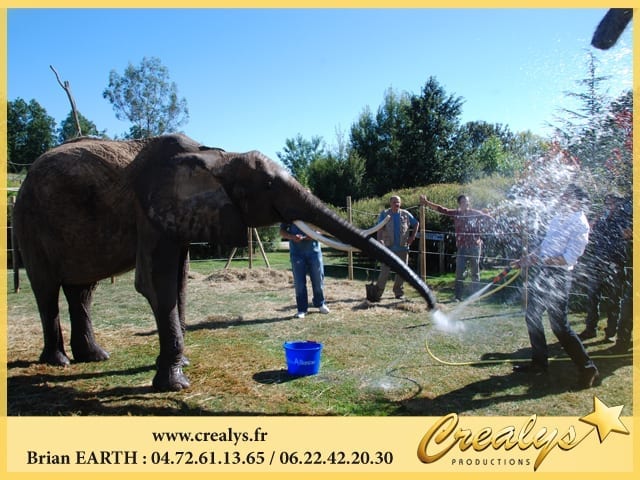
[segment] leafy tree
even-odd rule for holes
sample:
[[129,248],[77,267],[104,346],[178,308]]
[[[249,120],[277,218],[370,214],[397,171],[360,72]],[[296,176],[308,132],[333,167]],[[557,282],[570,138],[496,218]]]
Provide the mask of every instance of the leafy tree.
[[[70,112],[58,129],[58,141],[61,143],[74,138],[78,136],[75,120],[72,112]],[[104,138],[106,138],[106,130],[99,131],[94,123],[78,112],[78,120],[81,128],[82,136],[94,136]]]
[[405,178],[406,172],[402,167],[402,147],[406,133],[410,127],[408,115],[408,109],[410,105],[410,97],[407,93],[399,94],[388,88],[384,95],[383,102],[378,109],[375,117],[368,106],[364,109],[356,123],[352,125],[350,134],[351,148],[361,158],[365,159],[366,179],[362,196],[373,195],[378,196],[386,193],[396,187],[401,186],[408,180]]
[[581,168],[582,175],[595,198],[601,197],[607,190],[616,189],[625,194],[630,194],[632,174],[632,154],[631,143],[633,123],[632,91],[626,92],[614,101],[606,94],[604,82],[610,77],[597,75],[598,64],[593,53],[589,52],[586,65],[587,69],[586,77],[577,81],[579,88],[577,92],[566,92],[566,96],[577,100],[577,107],[573,109],[561,109],[564,117],[555,128],[556,140],[564,156]]
[[354,152],[350,152],[345,159],[330,153],[326,156],[316,159],[309,167],[309,186],[314,194],[325,202],[334,205],[343,205],[347,196],[351,196],[354,200],[362,197],[363,185],[366,167],[364,159]]
[[127,136],[131,138],[140,138],[159,135],[174,132],[182,125],[188,121],[188,111],[186,99],[178,99],[177,87],[174,82],[170,82],[168,69],[162,65],[159,59],[154,57],[144,57],[137,68],[130,63],[122,76],[113,70],[109,74],[109,85],[103,92],[103,97],[111,103],[118,119],[130,121],[133,125]]
[[399,167],[404,173],[405,180],[397,186],[405,187],[416,185],[424,185],[432,183],[442,183],[459,181],[466,174],[460,167],[461,152],[455,150],[456,138],[463,101],[461,97],[446,94],[445,90],[434,77],[430,77],[423,87],[420,95],[412,95],[408,114],[409,120],[409,128],[404,137],[401,152],[401,163]]
[[294,138],[286,139],[283,152],[275,152],[278,157],[294,177],[304,186],[309,186],[309,168],[312,163],[325,155],[322,136],[315,136],[308,140],[303,138],[300,133]]
[[47,114],[45,109],[33,98],[28,104],[22,98],[18,98],[8,103],[7,120],[8,166],[10,172],[17,172],[27,168],[37,157],[55,145],[55,120]]
[[629,195],[632,193],[633,143],[633,96],[631,91],[627,91],[609,105],[606,117],[600,127],[600,146],[606,154],[606,158],[600,168],[595,171],[612,183],[612,188],[618,189],[621,193]]
[[562,118],[555,130],[559,141],[566,147],[570,154],[579,160],[581,164],[593,167],[603,163],[603,155],[607,154],[601,150],[599,146],[600,126],[606,114],[607,107],[611,101],[604,92],[603,84],[611,77],[598,75],[598,63],[593,53],[589,51],[587,59],[587,77],[576,81],[579,91],[564,92],[566,96],[578,102],[575,109],[564,108],[560,110]]

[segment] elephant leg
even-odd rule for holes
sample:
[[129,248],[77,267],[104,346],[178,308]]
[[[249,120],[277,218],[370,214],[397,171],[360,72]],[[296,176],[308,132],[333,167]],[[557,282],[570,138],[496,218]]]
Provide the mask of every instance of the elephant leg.
[[182,371],[183,362],[184,340],[180,316],[179,301],[183,296],[178,294],[184,261],[186,257],[186,247],[181,246],[170,240],[153,238],[141,243],[138,253],[136,272],[136,287],[147,299],[151,306],[156,320],[160,344],[160,352],[156,361],[157,371],[153,381],[154,388],[161,391],[177,391],[190,386],[187,378]]
[[109,354],[97,344],[94,333],[90,316],[90,312],[93,294],[97,284],[93,283],[88,285],[63,285],[63,290],[68,303],[71,325],[71,347],[73,354],[74,360],[80,362],[86,362],[103,361],[109,359]]
[[[186,331],[186,295],[189,267],[189,250],[185,249],[182,253],[179,260],[178,285],[177,296],[178,294],[178,311],[181,330],[184,338]],[[190,363],[187,357],[183,353],[181,362],[183,367],[189,365]]]
[[59,286],[41,285],[36,281],[32,281],[32,287],[39,311],[43,329],[44,341],[44,347],[39,360],[43,363],[58,366],[66,366],[71,363],[65,352],[62,332],[60,324],[59,311]]

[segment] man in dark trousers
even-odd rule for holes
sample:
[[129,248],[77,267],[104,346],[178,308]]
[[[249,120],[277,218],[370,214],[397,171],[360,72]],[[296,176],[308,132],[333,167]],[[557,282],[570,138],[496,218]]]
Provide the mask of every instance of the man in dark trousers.
[[530,268],[530,280],[528,284],[528,300],[525,318],[532,349],[531,363],[514,365],[514,371],[537,374],[546,372],[548,368],[548,349],[541,317],[547,311],[552,330],[563,348],[578,368],[578,388],[591,388],[598,378],[599,372],[576,332],[571,327],[568,320],[569,297],[572,283],[572,272],[588,242],[590,227],[581,206],[588,200],[585,192],[578,186],[570,184],[561,196],[558,212],[551,221],[541,245],[535,251],[513,263],[513,266]]

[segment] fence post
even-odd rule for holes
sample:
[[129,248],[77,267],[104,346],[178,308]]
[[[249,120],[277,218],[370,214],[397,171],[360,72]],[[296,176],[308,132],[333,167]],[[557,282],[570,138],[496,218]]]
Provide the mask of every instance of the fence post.
[[256,240],[262,256],[268,269],[270,269],[270,264],[265,251],[263,245],[256,228],[253,228],[252,230],[256,237]]
[[[11,229],[11,233],[10,237],[11,239],[12,259],[13,271],[14,293],[19,293],[20,289],[20,285],[19,266],[20,263],[19,258],[19,252],[15,241],[14,228],[13,221],[10,228]],[[12,195],[10,198],[9,209],[9,219],[13,219],[13,210],[15,203],[15,199],[16,197]]]
[[420,270],[422,280],[426,282],[427,273],[426,266],[426,223],[425,218],[426,218],[424,205],[420,205],[419,210],[420,237],[419,246]]
[[[353,261],[353,253],[350,249],[347,253],[348,261],[348,280],[354,280]],[[351,225],[353,223],[352,218],[352,201],[351,196],[347,196],[346,198],[348,221]]]
[[248,256],[249,268],[252,269],[253,265],[253,232],[251,228],[248,228]]

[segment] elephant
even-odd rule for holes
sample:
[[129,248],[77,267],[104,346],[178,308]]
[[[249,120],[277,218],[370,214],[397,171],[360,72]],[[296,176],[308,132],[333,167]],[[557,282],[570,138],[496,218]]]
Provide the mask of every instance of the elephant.
[[273,225],[279,222],[307,222],[392,268],[420,293],[431,310],[436,307],[435,296],[426,284],[388,249],[337,215],[297,181],[280,165],[259,152],[233,153],[203,145],[182,134],[170,134],[146,139],[125,141],[85,138],[69,141],[42,154],[31,166],[19,190],[13,212],[15,240],[36,299],[45,341],[39,361],[53,365],[69,365],[60,325],[58,300],[61,288],[67,300],[71,327],[70,347],[75,362],[104,361],[110,356],[96,341],[90,315],[93,294],[98,281],[135,268],[135,289],[148,300],[156,321],[159,343],[153,387],[161,391],[178,391],[190,386],[182,367],[189,362],[184,355],[185,301],[190,243],[198,240],[231,246],[246,246],[248,228]]

